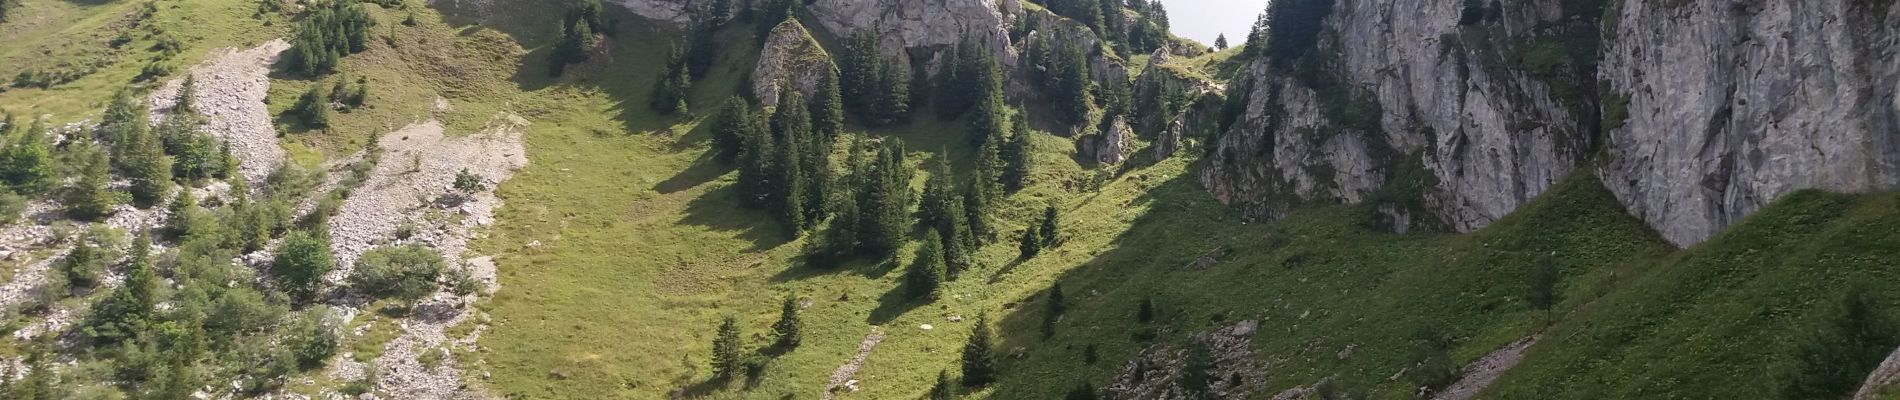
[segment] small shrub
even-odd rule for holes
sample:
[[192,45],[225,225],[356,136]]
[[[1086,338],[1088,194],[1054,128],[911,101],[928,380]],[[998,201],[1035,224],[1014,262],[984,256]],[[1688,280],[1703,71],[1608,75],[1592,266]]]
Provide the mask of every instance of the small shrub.
[[352,286],[365,293],[373,296],[399,299],[412,302],[432,294],[437,289],[436,280],[444,268],[443,257],[438,251],[418,245],[409,245],[398,247],[383,247],[366,252],[357,260],[354,273],[350,280]]

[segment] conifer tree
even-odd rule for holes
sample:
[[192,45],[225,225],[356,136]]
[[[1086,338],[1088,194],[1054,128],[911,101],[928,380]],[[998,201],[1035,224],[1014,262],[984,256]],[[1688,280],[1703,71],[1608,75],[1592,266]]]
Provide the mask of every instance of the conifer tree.
[[978,179],[973,178],[965,186],[961,197],[963,209],[963,221],[967,227],[965,231],[966,236],[962,238],[967,246],[974,250],[979,248],[995,234],[994,227],[989,223],[988,209],[991,202],[990,198],[996,197],[991,189],[985,189],[994,185],[985,185]]
[[675,44],[671,52],[667,68],[656,83],[650,105],[652,109],[665,115],[686,114],[690,113],[687,102],[687,97],[692,83],[686,57],[687,50],[683,45]]
[[1011,137],[1006,144],[1000,151],[1004,164],[1000,180],[1006,190],[1012,192],[1019,190],[1026,186],[1032,166],[1031,134],[1027,119],[1027,114],[1019,109],[1017,113],[1018,117],[1012,119]]
[[[843,134],[845,121],[839,69],[835,64],[824,70],[820,80],[818,96],[814,100],[811,119],[815,138],[827,143],[836,140]],[[830,146],[824,146],[827,150]]]
[[975,323],[972,334],[962,351],[962,384],[967,387],[978,387],[992,383],[995,379],[996,369],[993,351],[993,335],[989,326],[986,314],[980,314]]
[[858,247],[858,229],[860,214],[856,201],[845,200],[836,202],[837,209],[832,212],[824,230],[823,236],[813,244],[813,251],[809,253],[824,262],[829,262],[848,258]]
[[1019,257],[1023,259],[1028,259],[1036,257],[1039,253],[1042,247],[1041,240],[1041,235],[1038,231],[1038,227],[1034,225],[1030,225],[1022,234],[1019,240]]
[[956,191],[954,187],[955,178],[949,165],[947,149],[931,163],[933,167],[926,181],[920,200],[918,214],[919,223],[928,227],[943,227],[949,224],[950,213],[961,211],[952,209],[949,203],[952,197],[956,196]]
[[911,299],[933,301],[941,299],[942,284],[946,279],[946,269],[943,256],[942,237],[934,230],[927,230],[925,241],[921,244],[916,256],[907,274],[907,293]]
[[1182,368],[1182,373],[1178,380],[1177,384],[1184,389],[1190,398],[1201,399],[1212,399],[1214,394],[1209,391],[1215,378],[1215,361],[1207,344],[1199,340],[1195,340],[1190,346],[1189,352]]
[[807,228],[808,217],[812,216],[810,195],[808,188],[811,167],[808,147],[812,146],[810,117],[801,94],[788,87],[781,91],[780,103],[772,115],[769,125],[773,138],[779,145],[776,149],[774,171],[776,175],[772,181],[774,211],[778,213],[783,224],[795,234]]
[[148,113],[143,103],[133,99],[128,90],[120,90],[109,103],[102,117],[99,129],[103,134],[103,138],[114,156],[118,156],[124,149],[130,138],[134,135],[149,130],[147,123]]
[[719,326],[713,343],[712,366],[716,376],[720,379],[729,379],[737,375],[742,367],[742,345],[736,317],[727,315]]
[[1060,239],[1059,234],[1059,229],[1058,212],[1052,204],[1045,209],[1043,218],[1039,229],[1041,244],[1042,247],[1052,247],[1056,245]]
[[111,214],[117,196],[107,188],[110,181],[109,170],[109,162],[104,153],[95,151],[90,153],[82,175],[68,193],[66,201],[67,213],[77,219],[92,221],[97,221]]
[[860,251],[883,258],[895,257],[895,252],[907,241],[905,235],[910,222],[908,218],[911,201],[910,182],[911,172],[906,165],[902,141],[894,138],[887,138],[869,167],[865,168],[858,195],[860,223],[858,230]]
[[195,76],[187,73],[174,100],[174,104],[171,111],[175,114],[197,114],[195,102]]
[[773,332],[776,338],[775,346],[785,349],[797,348],[801,342],[801,323],[799,317],[799,308],[795,297],[787,295],[782,304],[780,318],[773,326]]
[[851,112],[868,121],[875,121],[874,107],[876,94],[883,75],[882,59],[878,55],[879,38],[875,29],[862,29],[852,34],[840,59],[840,88],[845,107]]
[[135,337],[152,321],[152,316],[159,301],[157,293],[159,282],[153,267],[150,252],[151,243],[148,235],[141,232],[131,249],[132,253],[125,272],[126,276],[124,284],[105,299],[94,304],[83,325],[82,331],[96,344],[103,345],[115,344]]
[[973,180],[976,187],[985,202],[999,200],[1003,192],[999,184],[1006,166],[1001,158],[1001,149],[1005,144],[1001,131],[996,131],[991,139],[983,141],[975,157],[975,168]]
[[738,189],[741,194],[741,203],[751,208],[767,208],[770,204],[773,182],[776,174],[775,168],[776,144],[772,134],[766,131],[759,123],[760,117],[740,113],[742,128],[739,132],[742,143],[738,156],[739,160]]
[[876,121],[880,125],[888,125],[908,121],[910,111],[911,71],[909,64],[900,58],[886,63],[879,80],[875,106]]
[[291,109],[291,113],[296,116],[306,125],[317,128],[325,128],[329,126],[330,120],[330,112],[329,101],[317,85],[312,85],[305,93],[301,95]]
[[710,134],[717,156],[723,160],[730,160],[738,155],[743,147],[753,120],[750,104],[738,96],[731,96],[722,105],[720,111],[711,121]]
[[130,133],[121,158],[126,173],[131,181],[130,190],[134,204],[143,207],[149,207],[157,204],[168,195],[172,184],[172,158],[165,155],[163,148],[156,135],[148,131],[139,130]]
[[1230,46],[1227,39],[1223,33],[1218,35],[1214,42],[1214,47],[1218,50],[1224,51]]
[[196,198],[188,189],[179,193],[168,206],[168,212],[169,216],[166,221],[164,232],[171,237],[180,241],[192,233],[192,228],[198,224],[199,210]]
[[956,195],[949,199],[947,218],[941,225],[934,227],[938,232],[944,251],[946,274],[947,280],[954,280],[964,271],[973,266],[974,255],[969,224],[965,220],[962,210],[964,201],[962,196]]
[[968,76],[972,117],[969,122],[968,134],[970,142],[976,144],[985,144],[1006,136],[1008,124],[1008,108],[1004,100],[1001,72],[994,57],[984,51],[977,51],[970,56]]
[[[51,154],[45,138],[43,121],[36,121],[33,126],[11,140],[0,153],[0,180],[14,191],[23,194],[37,194],[50,190],[55,183],[54,172]],[[9,123],[8,130],[17,130]]]

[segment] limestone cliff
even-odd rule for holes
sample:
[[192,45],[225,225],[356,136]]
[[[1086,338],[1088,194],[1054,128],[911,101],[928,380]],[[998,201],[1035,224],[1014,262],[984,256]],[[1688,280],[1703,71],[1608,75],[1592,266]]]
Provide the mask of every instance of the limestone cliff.
[[1609,158],[1599,171],[1604,181],[1632,213],[1649,222],[1666,238],[1682,246],[1699,242],[1783,194],[1806,188],[1851,192],[1900,186],[1900,61],[1900,10],[1892,1],[1822,0],[1744,2],[1627,0],[1608,25],[1601,77],[1611,87],[1604,108],[1612,118],[1608,132]]
[[768,107],[778,105],[780,89],[789,85],[801,93],[816,93],[827,69],[836,69],[834,61],[801,24],[796,21],[786,21],[773,29],[766,40],[758,62],[751,76],[753,94],[760,104]]
[[[1492,2],[1474,18],[1467,18],[1463,0],[1341,0],[1321,12],[1324,17],[1311,49],[1296,59],[1259,58],[1234,84],[1245,111],[1220,140],[1202,176],[1203,184],[1221,201],[1241,206],[1256,217],[1275,217],[1302,203],[1380,201],[1392,226],[1441,223],[1459,231],[1478,228],[1514,210],[1570,172],[1589,147],[1595,130],[1589,63],[1564,59],[1565,48],[1548,55],[1546,48],[1594,37],[1596,11],[1567,0]],[[1547,55],[1553,60],[1527,60],[1526,54]],[[1522,66],[1532,61],[1540,63],[1536,69]],[[1332,1],[1309,1],[1323,7]]]
[[1245,110],[1224,135],[1201,177],[1214,196],[1260,217],[1274,217],[1299,204],[1315,202],[1373,202],[1394,228],[1439,222],[1460,231],[1481,227],[1528,201],[1588,159],[1626,207],[1678,245],[1696,244],[1782,194],[1805,188],[1858,191],[1900,186],[1900,65],[1893,62],[1900,44],[1900,8],[1887,1],[1536,0],[1516,2],[1447,0],[1339,0],[1326,11],[1311,48],[1295,58],[1260,57],[1240,81]]

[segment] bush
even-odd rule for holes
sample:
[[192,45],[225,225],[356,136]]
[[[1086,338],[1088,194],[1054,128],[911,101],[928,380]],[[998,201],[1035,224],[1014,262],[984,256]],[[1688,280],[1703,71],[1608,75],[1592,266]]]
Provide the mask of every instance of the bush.
[[443,257],[438,251],[419,245],[409,245],[397,247],[382,247],[365,252],[356,262],[355,271],[350,280],[351,285],[362,292],[373,296],[399,299],[412,302],[432,294],[437,289],[436,280],[444,268]]
[[290,329],[290,335],[285,341],[299,367],[306,369],[311,369],[322,366],[336,351],[339,345],[339,338],[335,328],[328,324],[322,312],[312,312],[297,321],[296,325]]
[[330,252],[330,245],[328,237],[322,234],[298,231],[286,236],[275,257],[271,269],[281,290],[297,301],[313,301],[322,288],[323,276],[335,267],[335,262]]

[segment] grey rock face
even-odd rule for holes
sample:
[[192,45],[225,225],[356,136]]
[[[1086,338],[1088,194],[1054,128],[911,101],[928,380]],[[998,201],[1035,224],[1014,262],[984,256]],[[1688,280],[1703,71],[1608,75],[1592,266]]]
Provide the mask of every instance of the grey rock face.
[[780,90],[788,84],[801,93],[816,93],[826,70],[836,68],[831,57],[812,37],[802,25],[795,21],[788,21],[774,28],[768,38],[752,75],[754,96],[766,107],[778,105]]
[[[1221,201],[1242,206],[1254,217],[1278,217],[1294,204],[1306,202],[1362,202],[1391,187],[1421,186],[1423,213],[1433,214],[1450,228],[1462,231],[1479,228],[1514,210],[1570,173],[1592,134],[1593,107],[1570,105],[1553,93],[1552,84],[1526,71],[1497,67],[1496,56],[1467,41],[1459,24],[1462,0],[1340,0],[1324,23],[1317,46],[1305,60],[1339,81],[1325,89],[1265,61],[1256,61],[1236,84],[1246,84],[1247,111],[1218,142],[1213,161],[1201,172],[1202,183]],[[1566,22],[1560,0],[1535,0],[1505,4],[1489,27],[1497,38],[1534,38],[1533,28]],[[1425,177],[1395,182],[1393,171],[1423,168]],[[1331,115],[1362,114],[1357,122],[1325,117]]]
[[1093,160],[1102,165],[1112,165],[1121,163],[1127,160],[1129,144],[1133,137],[1133,131],[1122,117],[1117,116],[1103,132],[1082,137],[1076,141],[1077,151],[1082,157]]
[[[1598,173],[1624,205],[1674,243],[1687,246],[1704,240],[1783,194],[1806,188],[1851,192],[1900,186],[1900,63],[1895,62],[1900,39],[1900,6],[1881,11],[1867,1],[1839,0],[1772,1],[1743,4],[1702,1],[1671,7],[1654,0],[1628,0],[1618,15],[1620,22],[1607,36],[1600,76],[1614,92],[1627,98],[1627,122],[1608,131],[1610,159]],[[1606,101],[1606,109],[1616,109],[1618,101]]]

